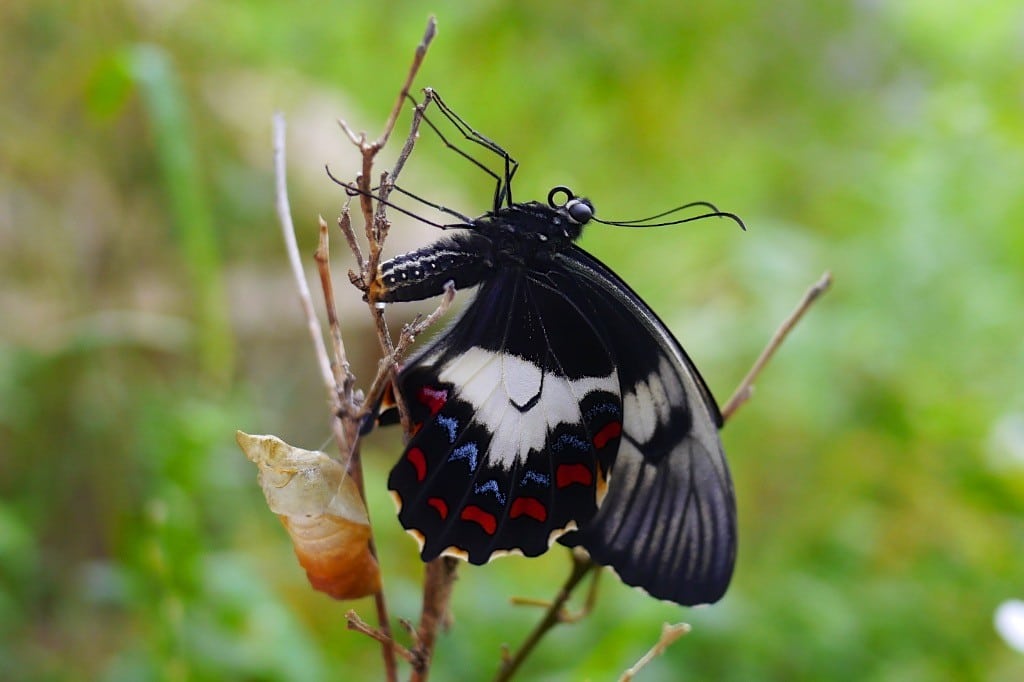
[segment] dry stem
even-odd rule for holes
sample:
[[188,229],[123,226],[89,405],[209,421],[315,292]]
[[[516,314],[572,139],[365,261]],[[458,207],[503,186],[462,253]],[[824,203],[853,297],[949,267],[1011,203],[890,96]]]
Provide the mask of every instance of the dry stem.
[[724,422],[728,420],[752,395],[754,382],[758,376],[791,331],[815,301],[828,289],[832,282],[831,273],[826,271],[816,283],[809,288],[793,312],[786,318],[773,335],[771,339],[721,411]]
[[561,621],[560,615],[564,612],[564,607],[573,591],[580,582],[596,565],[573,550],[572,555],[572,567],[569,575],[542,618],[517,651],[511,656],[505,655],[494,680],[498,682],[509,680],[548,631]]
[[[339,226],[353,250],[359,271],[350,275],[350,279],[366,293],[383,356],[365,403],[367,409],[372,409],[389,381],[393,385],[404,432],[408,436],[410,429],[408,413],[396,382],[398,361],[419,334],[447,310],[454,297],[454,286],[448,285],[441,303],[432,314],[405,327],[396,345],[393,341],[384,316],[384,306],[370,297],[370,284],[378,278],[383,249],[390,225],[386,215],[387,199],[393,185],[413,149],[422,117],[422,109],[417,106],[409,134],[391,173],[382,173],[376,195],[370,191],[374,160],[391,135],[400,112],[409,96],[409,91],[435,32],[435,21],[431,19],[382,133],[373,143],[367,142],[365,134],[356,135],[344,121],[338,121],[348,138],[359,148],[362,158],[361,172],[356,180],[369,255],[364,258],[353,230],[347,208],[339,219]],[[399,650],[413,665],[412,681],[424,682],[427,678],[438,629],[443,624],[455,574],[456,563],[454,559],[444,558],[427,563],[424,583],[423,602],[419,628],[414,631],[415,648]],[[367,632],[386,647],[398,647],[391,641],[390,632],[382,625],[380,631]]]
[[301,259],[299,254],[286,186],[285,155],[285,122],[281,113],[274,116],[274,138],[273,142],[276,183],[276,206],[288,257],[297,288],[303,313],[305,317],[324,384],[327,389],[329,402],[334,409],[340,408],[334,375],[330,364],[319,321],[315,313],[309,289],[306,281]]
[[[285,161],[285,124],[283,116],[279,114],[274,117],[274,151],[276,182],[277,208],[288,255],[318,362],[327,391],[332,414],[331,425],[340,453],[352,453],[346,465],[364,498],[361,467],[357,448],[350,447],[359,426],[351,416],[353,410],[350,403],[343,403],[341,396],[346,394],[342,387],[351,382],[348,366],[334,308],[329,275],[325,278],[323,272],[327,265],[321,267],[321,280],[324,284],[329,316],[332,316],[332,335],[336,333],[336,364],[345,374],[342,384],[338,384],[328,356],[319,321],[315,313],[298,251],[287,192]],[[383,589],[374,595],[380,629],[387,637],[387,641],[382,641],[382,653],[387,680],[397,681],[397,668],[393,644],[390,640],[389,620]],[[321,257],[326,265],[326,243],[321,241]],[[370,536],[369,551],[376,557],[375,544]],[[341,415],[349,415],[346,420]]]
[[395,652],[411,664],[414,664],[417,659],[416,654],[412,651],[393,641],[389,633],[385,633],[379,630],[374,628],[363,621],[354,610],[349,610],[345,616],[349,629],[360,632],[375,640],[393,648]]
[[[591,613],[596,603],[601,573],[600,571],[593,571],[590,583],[585,600],[581,608],[574,612],[569,611],[563,607],[557,612],[557,622],[568,624],[579,622]],[[531,598],[513,597],[509,601],[514,605],[541,607],[547,609],[552,607],[552,601]]]
[[427,563],[425,569],[423,599],[420,622],[416,635],[417,644],[416,650],[420,658],[419,664],[414,664],[411,682],[426,682],[438,631],[445,625],[448,605],[457,571],[458,560],[450,557],[441,557]]
[[663,654],[666,649],[673,643],[686,634],[690,632],[691,628],[687,623],[673,624],[664,623],[659,639],[652,648],[631,667],[625,671],[619,679],[619,682],[630,682],[638,672],[657,656]]

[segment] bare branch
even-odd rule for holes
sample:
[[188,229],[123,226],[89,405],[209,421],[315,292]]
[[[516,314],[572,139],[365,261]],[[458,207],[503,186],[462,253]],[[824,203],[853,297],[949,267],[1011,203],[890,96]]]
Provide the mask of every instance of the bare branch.
[[[361,171],[356,181],[369,252],[364,259],[353,230],[347,204],[339,220],[339,225],[355,256],[359,273],[349,273],[353,283],[366,293],[378,276],[384,242],[390,225],[386,213],[386,197],[413,148],[422,113],[414,114],[414,122],[392,174],[382,173],[377,197],[370,192],[373,165],[377,154],[388,141],[436,30],[436,21],[431,18],[382,133],[374,143],[367,143],[365,134],[356,135],[344,121],[339,121],[342,130],[360,150],[362,157]],[[391,640],[386,620],[382,620],[376,638],[383,643],[388,651],[398,650],[413,666],[412,680],[424,682],[427,678],[437,632],[444,622],[455,574],[456,560],[443,558],[427,563],[420,625],[414,636],[415,646],[413,650],[398,648]],[[448,309],[454,294],[454,287],[450,287],[434,313],[404,329],[396,349],[384,316],[384,304],[367,298],[383,356],[363,408],[373,409],[388,382],[394,385],[397,377],[397,361],[416,336]],[[397,386],[395,392],[404,432],[408,438],[410,431],[408,413]],[[365,409],[353,415],[353,423],[365,415]],[[373,204],[375,197],[379,200],[375,212]]]
[[819,280],[809,288],[797,306],[778,328],[765,348],[755,362],[736,390],[721,410],[723,420],[727,422],[731,417],[752,395],[755,380],[791,331],[815,301],[828,289],[832,282],[831,272],[825,272]]
[[672,625],[664,622],[659,639],[652,648],[631,667],[625,671],[619,679],[619,682],[630,682],[638,672],[657,656],[663,654],[668,647],[691,630],[690,624],[682,623]]
[[435,310],[424,318],[418,318],[404,328],[397,344],[394,349],[392,356],[384,357],[379,360],[377,373],[367,393],[363,409],[358,415],[359,419],[365,418],[376,405],[391,379],[392,369],[397,367],[416,337],[437,321],[449,308],[454,299],[456,293],[453,281],[445,284],[445,292],[441,301]]
[[[593,572],[586,598],[581,608],[574,612],[570,612],[564,607],[558,610],[557,619],[559,623],[570,624],[581,621],[591,613],[596,604],[599,582],[602,572],[598,570]],[[535,606],[547,609],[552,608],[553,601],[520,597],[510,597],[510,603],[519,606]]]
[[[276,181],[276,204],[289,261],[294,275],[302,309],[305,315],[315,353],[328,396],[328,401],[332,412],[331,425],[340,452],[351,453],[346,468],[358,485],[361,496],[365,499],[358,449],[355,445],[358,425],[353,418],[341,419],[339,415],[344,411],[351,412],[351,404],[342,402],[341,397],[344,391],[340,389],[330,362],[319,321],[315,313],[298,250],[287,192],[285,160],[285,122],[282,115],[278,114],[274,116],[273,137],[274,161]],[[393,647],[389,636],[387,641],[382,641],[382,656],[384,661],[386,677],[390,681],[397,681],[397,668]],[[378,591],[374,596],[381,631],[387,634],[389,628],[386,604],[383,591]],[[321,281],[324,287],[326,299],[333,303],[333,292],[330,286],[330,277],[321,271]],[[347,364],[339,329],[337,345],[340,350],[340,362]],[[375,545],[371,537],[368,550],[376,557]]]
[[414,665],[413,673],[410,678],[410,682],[426,682],[438,630],[447,622],[447,609],[457,570],[458,560],[451,557],[441,557],[426,564],[424,582],[423,600],[420,623],[417,633],[416,655],[420,658],[420,665]]
[[509,680],[549,630],[562,621],[560,617],[571,594],[579,583],[595,566],[590,560],[574,552],[571,553],[573,564],[570,574],[554,599],[549,606],[542,619],[515,653],[511,655],[505,650],[502,656],[502,661],[494,680],[498,682]]
[[395,652],[407,661],[413,665],[416,661],[416,656],[413,652],[394,641],[388,634],[374,628],[363,621],[354,610],[349,610],[345,615],[349,629],[360,632],[383,644],[392,647]]
[[[349,208],[349,202],[346,201],[338,218],[337,223],[356,261],[356,266],[361,276],[365,270],[366,266],[362,251],[354,232],[351,222],[351,216]],[[359,288],[365,288],[365,284]]]
[[392,110],[383,132],[374,145],[379,149],[385,145],[393,129],[414,80],[425,57],[428,48],[436,34],[436,19],[430,16],[424,35],[416,49],[413,61],[404,84]]
[[276,186],[276,206],[284,240],[286,251],[295,281],[302,309],[305,316],[321,375],[328,394],[329,403],[335,412],[340,408],[340,404],[335,381],[319,321],[315,313],[309,289],[306,281],[290,211],[290,205],[287,192],[285,160],[285,132],[286,126],[283,114],[277,113],[273,120],[273,143]]
[[456,292],[454,281],[447,281],[444,286],[444,293],[440,302],[436,309],[425,317],[418,316],[411,324],[405,325],[396,348],[396,362],[400,360],[409,347],[421,333],[431,326],[442,316],[447,312],[454,299]]
[[392,181],[396,180],[403,169],[405,164],[413,149],[418,138],[419,129],[425,114],[425,110],[434,97],[434,92],[431,88],[425,91],[423,101],[414,108],[413,116],[410,128],[410,132],[397,159],[391,173]]
[[353,144],[358,147],[362,148],[365,144],[365,134],[356,134],[343,119],[338,119],[337,122],[339,126]]
[[[333,373],[336,387],[341,387],[341,404],[343,410],[351,407],[352,390],[355,380],[348,361],[337,314],[329,260],[329,237],[327,223],[319,216],[319,237],[318,246],[314,256],[318,268],[334,353]],[[349,452],[351,449],[346,442],[342,452]]]

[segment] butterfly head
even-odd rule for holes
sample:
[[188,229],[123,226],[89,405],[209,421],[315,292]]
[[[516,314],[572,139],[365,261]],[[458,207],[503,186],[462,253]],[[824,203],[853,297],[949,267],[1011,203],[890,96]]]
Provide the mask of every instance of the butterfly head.
[[[588,199],[575,196],[570,189],[564,186],[557,186],[549,192],[547,200],[550,207],[565,216],[572,224],[577,225],[581,228],[594,217],[594,206]],[[564,194],[564,199],[559,200]]]
[[531,255],[557,251],[579,238],[583,228],[594,216],[594,207],[588,199],[577,197],[568,189],[560,186],[550,191],[547,204],[536,201],[517,203],[493,211],[471,222],[468,226],[489,239],[496,247],[498,252],[511,254],[517,260]]

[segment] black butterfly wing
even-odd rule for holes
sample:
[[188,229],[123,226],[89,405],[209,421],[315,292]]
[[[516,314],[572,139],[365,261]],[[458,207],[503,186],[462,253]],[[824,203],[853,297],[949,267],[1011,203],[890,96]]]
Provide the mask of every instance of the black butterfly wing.
[[458,320],[406,365],[398,378],[414,424],[414,434],[389,477],[389,486],[400,507],[399,522],[421,542],[424,561],[446,553],[480,564],[508,551],[533,556],[544,553],[558,536],[585,523],[593,516],[605,491],[605,473],[618,446],[622,415],[616,362],[589,313],[573,304],[572,297],[550,289],[528,269],[506,269],[486,280]]
[[718,433],[722,420],[713,397],[688,356],[654,312],[617,275],[587,253],[576,247],[560,256],[577,285],[589,289],[589,301],[603,325],[606,345],[612,348],[618,368],[623,406],[623,435],[609,478],[608,492],[597,514],[578,531],[560,539],[565,544],[583,546],[597,563],[612,567],[626,584],[640,587],[655,597],[686,605],[716,602],[724,593],[732,576],[736,552],[736,514],[734,492]]

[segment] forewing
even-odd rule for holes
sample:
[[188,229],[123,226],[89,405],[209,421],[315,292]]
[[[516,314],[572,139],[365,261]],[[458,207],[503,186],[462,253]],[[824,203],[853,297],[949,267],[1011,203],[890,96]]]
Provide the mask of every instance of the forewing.
[[622,414],[618,377],[612,355],[585,311],[575,306],[571,296],[544,286],[527,272],[510,270],[486,281],[455,324],[406,364],[399,379],[414,425],[414,435],[389,478],[389,486],[400,506],[399,520],[421,542],[424,561],[442,554],[459,556],[479,565],[502,553],[519,552],[531,557],[545,552],[556,537],[592,519],[605,489],[605,472],[619,443]]
[[732,576],[736,550],[736,514],[733,488],[718,433],[721,417],[712,395],[687,355],[659,318],[620,278],[586,252],[576,248],[562,256],[568,271],[590,289],[592,302],[604,324],[606,344],[613,349],[619,373],[623,403],[623,437],[609,477],[608,492],[598,513],[579,531],[562,537],[562,543],[584,547],[596,563],[612,567],[625,583],[642,588],[653,596],[686,605],[716,602],[724,593]]

